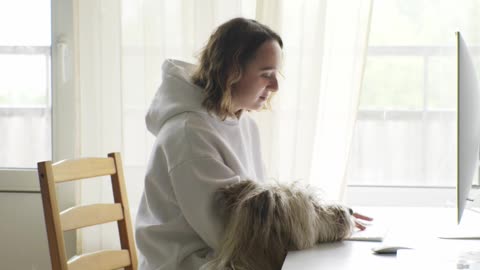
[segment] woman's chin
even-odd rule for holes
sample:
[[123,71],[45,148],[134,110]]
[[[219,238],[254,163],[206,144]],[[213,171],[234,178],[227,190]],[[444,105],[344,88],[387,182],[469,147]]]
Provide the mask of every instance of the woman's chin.
[[263,102],[259,104],[256,104],[255,106],[251,106],[253,107],[249,110],[257,111],[261,110],[264,106],[264,103]]

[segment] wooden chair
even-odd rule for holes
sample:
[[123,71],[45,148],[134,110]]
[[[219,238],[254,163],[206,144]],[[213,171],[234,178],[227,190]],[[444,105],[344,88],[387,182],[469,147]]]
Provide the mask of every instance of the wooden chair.
[[[38,172],[50,253],[52,270],[102,270],[123,268],[129,270],[137,270],[136,250],[133,235],[120,153],[110,153],[107,158],[85,158],[60,161],[54,164],[50,161],[38,162]],[[56,195],[56,184],[63,182],[88,178],[110,175],[112,184],[114,203],[110,204],[95,204],[84,206],[75,206],[59,213]],[[67,261],[64,240],[63,232],[94,225],[100,224],[117,221],[121,246],[121,250],[104,250],[78,255]]]

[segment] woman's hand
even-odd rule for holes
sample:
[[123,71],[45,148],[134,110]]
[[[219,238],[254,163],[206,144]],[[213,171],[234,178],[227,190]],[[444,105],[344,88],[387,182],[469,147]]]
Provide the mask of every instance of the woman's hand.
[[364,222],[361,221],[369,221],[367,222],[373,221],[373,218],[365,216],[355,212],[353,212],[352,215],[354,218],[356,228],[360,229],[361,230],[365,230],[366,226]]

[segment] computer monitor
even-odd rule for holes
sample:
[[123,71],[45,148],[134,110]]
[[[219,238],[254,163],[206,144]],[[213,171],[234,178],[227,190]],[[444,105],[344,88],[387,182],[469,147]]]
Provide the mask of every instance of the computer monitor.
[[480,140],[480,93],[479,82],[471,53],[460,32],[456,32],[457,50],[457,151],[457,177],[456,194],[457,200],[456,204],[457,208],[457,223],[460,223],[465,208],[467,203],[473,180],[475,173],[478,169],[479,150]]

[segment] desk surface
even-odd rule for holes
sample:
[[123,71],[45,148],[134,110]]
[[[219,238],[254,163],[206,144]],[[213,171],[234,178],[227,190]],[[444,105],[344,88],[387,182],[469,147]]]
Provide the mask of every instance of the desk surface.
[[[438,235],[449,227],[455,225],[455,210],[450,208],[423,208],[411,207],[405,208],[393,207],[391,208],[356,208],[359,213],[369,215],[388,224],[391,229],[385,241],[393,241],[402,240],[402,245],[408,245],[414,248],[411,252],[429,250],[447,251],[451,253],[455,250],[480,250],[480,240],[458,240],[438,239]],[[284,263],[282,270],[336,269],[340,270],[349,269],[403,269],[396,255],[376,255],[370,250],[382,243],[378,242],[348,241],[342,242],[328,243],[318,245],[312,249],[289,252]],[[462,224],[476,224],[480,231],[480,214],[472,212],[465,212]]]

